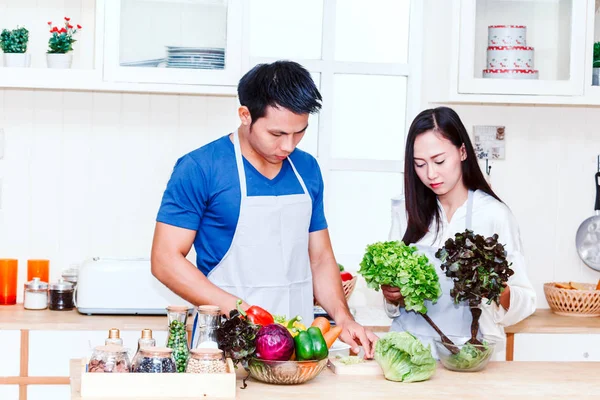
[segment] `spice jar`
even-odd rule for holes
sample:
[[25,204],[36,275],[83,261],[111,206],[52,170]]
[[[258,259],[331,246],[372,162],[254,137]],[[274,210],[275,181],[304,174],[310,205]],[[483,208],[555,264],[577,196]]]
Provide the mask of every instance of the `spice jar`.
[[131,366],[127,350],[121,346],[113,345],[108,345],[106,346],[97,346],[94,350],[88,366],[88,372],[93,373],[129,373]]
[[115,328],[113,328],[109,330],[109,334],[108,338],[105,339],[105,345],[116,345],[121,346],[123,345],[123,341],[120,337],[120,333],[119,329]]
[[196,342],[196,348],[218,348],[216,333],[216,331],[219,327],[221,322],[221,315],[219,306],[208,305],[198,306],[198,311],[195,322],[197,327],[198,334],[198,338]]
[[39,277],[35,277],[24,285],[24,308],[31,310],[42,310],[48,308],[48,285],[46,282],[42,282]]
[[188,307],[184,306],[169,306],[167,309],[169,329],[167,340],[167,347],[173,349],[173,354],[177,367],[177,372],[184,372],[186,367],[189,351],[187,336],[187,326]]
[[199,348],[191,350],[190,355],[186,369],[186,373],[224,373],[227,371],[225,359],[223,351],[219,349],[207,348]]
[[140,349],[139,354],[134,361],[132,371],[138,373],[177,373],[177,368],[176,363],[173,357],[173,349],[162,347],[144,347]]
[[[73,291],[73,295],[74,297],[77,290],[77,287],[79,267],[76,263],[75,264],[69,267],[69,268],[62,271],[61,276],[64,281],[72,284],[74,292]],[[75,304],[75,299],[73,299],[73,303]]]
[[50,284],[49,290],[49,309],[62,311],[71,310],[74,308],[73,297],[73,286],[71,283],[67,282],[60,278],[57,283]]

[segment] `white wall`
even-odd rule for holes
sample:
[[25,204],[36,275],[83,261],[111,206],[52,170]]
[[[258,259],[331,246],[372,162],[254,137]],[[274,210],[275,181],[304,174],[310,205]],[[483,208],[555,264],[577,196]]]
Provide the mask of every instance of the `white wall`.
[[58,279],[62,268],[91,256],[149,257],[155,218],[165,186],[175,162],[179,156],[229,132],[237,126],[237,100],[232,97],[214,97],[68,92],[25,90],[0,90],[0,126],[6,131],[4,159],[0,159],[0,257],[19,258],[19,289],[26,280],[26,259],[31,258],[47,258],[51,260],[51,280]]

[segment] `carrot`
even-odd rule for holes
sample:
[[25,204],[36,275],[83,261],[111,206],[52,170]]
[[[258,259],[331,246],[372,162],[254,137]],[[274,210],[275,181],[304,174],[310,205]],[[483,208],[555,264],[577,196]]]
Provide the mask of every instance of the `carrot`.
[[331,327],[330,323],[328,319],[324,317],[318,317],[314,319],[312,325],[311,323],[311,327],[317,327],[322,331],[320,332],[324,335],[329,331]]
[[326,342],[327,346],[328,350],[329,349],[339,336],[342,332],[342,328],[338,326],[333,326],[328,332],[324,334],[324,338]]

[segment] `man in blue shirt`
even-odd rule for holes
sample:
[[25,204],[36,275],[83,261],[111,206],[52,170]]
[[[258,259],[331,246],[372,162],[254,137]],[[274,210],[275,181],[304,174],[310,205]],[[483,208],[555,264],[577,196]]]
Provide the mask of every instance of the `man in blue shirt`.
[[[240,127],[236,131],[185,155],[178,160],[163,196],[157,219],[152,250],[152,273],[171,290],[194,305],[214,304],[226,313],[235,307],[238,298],[243,300],[242,308],[257,304],[274,314],[282,314],[290,318],[300,314],[308,325],[313,319],[313,296],[343,330],[339,338],[352,346],[355,352],[361,343],[367,357],[372,357],[377,336],[354,321],[345,299],[338,267],[332,249],[323,207],[323,181],[317,161],[311,155],[296,148],[307,128],[309,114],[319,111],[322,98],[309,73],[296,62],[279,61],[274,63],[258,65],[241,78],[238,86]],[[193,244],[197,254],[196,267],[185,258]],[[192,340],[195,346],[197,337],[194,331]]]

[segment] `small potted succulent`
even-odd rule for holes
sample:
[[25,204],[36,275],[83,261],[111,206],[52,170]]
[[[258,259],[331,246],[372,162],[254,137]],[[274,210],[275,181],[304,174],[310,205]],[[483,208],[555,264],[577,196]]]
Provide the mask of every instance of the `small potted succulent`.
[[48,41],[47,62],[49,68],[61,68],[63,69],[70,68],[72,64],[72,54],[73,48],[72,46],[76,41],[73,36],[82,28],[81,25],[72,26],[69,17],[64,17],[64,27],[59,29],[57,26],[52,27],[52,21],[48,22],[50,29],[51,36]]
[[30,55],[26,53],[29,37],[29,31],[23,27],[18,27],[15,29],[10,31],[6,29],[2,30],[0,37],[0,47],[4,53],[3,57],[5,67],[29,67],[30,63]]
[[594,43],[593,52],[593,66],[592,85],[596,86],[600,86],[600,42],[596,42]]

